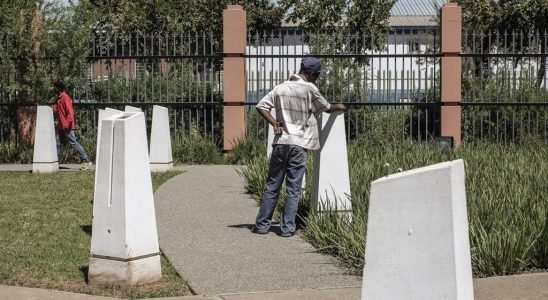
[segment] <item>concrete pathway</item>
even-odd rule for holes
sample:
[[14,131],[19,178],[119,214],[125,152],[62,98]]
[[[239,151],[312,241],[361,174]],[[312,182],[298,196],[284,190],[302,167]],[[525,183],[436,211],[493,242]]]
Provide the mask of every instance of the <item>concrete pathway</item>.
[[259,207],[244,191],[243,180],[236,172],[236,166],[188,166],[184,172],[165,183],[156,191],[155,196],[157,219],[160,243],[162,250],[176,269],[187,281],[195,293],[205,295],[214,295],[232,293],[329,288],[356,287],[361,284],[361,278],[347,274],[345,270],[337,266],[335,260],[330,256],[319,254],[313,247],[298,236],[283,238],[276,234],[276,228],[266,236],[250,233]]
[[[15,171],[28,172],[32,172],[32,164],[4,164],[0,165],[0,170],[3,171]],[[59,170],[62,171],[80,171],[81,164],[60,164],[59,166]],[[94,164],[90,170],[87,171],[93,171],[95,170],[95,166]]]

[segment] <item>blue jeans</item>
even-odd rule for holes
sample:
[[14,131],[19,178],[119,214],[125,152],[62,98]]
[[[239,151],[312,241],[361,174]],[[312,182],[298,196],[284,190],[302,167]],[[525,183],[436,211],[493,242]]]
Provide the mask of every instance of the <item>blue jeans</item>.
[[271,224],[272,216],[278,200],[282,184],[285,178],[287,191],[282,216],[281,214],[280,227],[282,233],[290,232],[294,232],[296,228],[295,220],[297,212],[303,178],[306,168],[307,158],[307,154],[306,150],[299,146],[294,145],[274,144],[271,156],[266,187],[256,221],[255,227],[259,230],[269,230]]
[[79,143],[76,138],[74,131],[75,130],[63,129],[58,129],[56,134],[57,152],[58,156],[60,155],[61,149],[61,145],[66,143],[68,141],[71,146],[77,151],[79,155],[81,160],[84,162],[88,162],[89,158],[87,154],[83,148]]

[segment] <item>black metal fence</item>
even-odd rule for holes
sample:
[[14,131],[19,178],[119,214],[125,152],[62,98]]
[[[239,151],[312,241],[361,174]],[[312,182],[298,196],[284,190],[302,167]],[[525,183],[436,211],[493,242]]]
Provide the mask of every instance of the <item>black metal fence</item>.
[[534,136],[542,139],[548,144],[548,96],[547,59],[548,33],[544,32],[505,31],[507,32],[471,32],[463,34],[463,66],[462,77],[463,137],[464,141],[485,140],[503,142],[520,142],[527,137]]
[[[219,39],[207,33],[176,33],[122,34],[100,31],[94,33],[91,38],[89,55],[85,59],[85,66],[82,73],[75,77],[69,79],[69,94],[72,96],[76,112],[78,130],[83,134],[95,133],[97,123],[97,109],[108,107],[123,109],[125,105],[141,107],[151,117],[153,105],[161,105],[169,108],[172,135],[189,135],[214,139],[220,142],[222,93],[221,89],[222,57],[218,55]],[[16,75],[2,80],[0,87],[2,99],[0,109],[2,128],[9,128],[0,132],[0,142],[13,139],[17,135],[15,123],[15,110],[19,91],[15,89],[2,89],[2,86],[16,85],[18,67],[14,64],[13,71]],[[41,104],[51,103],[52,95],[39,95]],[[54,56],[45,55],[41,58],[54,65],[59,58]],[[50,72],[52,79],[56,76]]]
[[[248,134],[266,139],[267,125],[256,113],[254,106],[266,93],[298,71],[302,57],[312,55],[319,56],[329,72],[321,76],[317,84],[324,96],[331,102],[343,102],[350,108],[346,116],[348,139],[362,138],[427,140],[439,135],[440,109],[440,69],[439,34],[437,30],[395,30],[389,34],[383,47],[376,49],[371,36],[335,34],[331,32],[307,33],[297,29],[288,28],[268,33],[249,33],[247,40],[246,61],[248,124]],[[98,30],[91,38],[83,72],[70,80],[69,94],[73,96],[80,132],[86,134],[96,132],[97,109],[107,107],[122,109],[126,105],[141,107],[150,119],[152,106],[156,104],[169,107],[172,134],[212,138],[220,142],[222,131],[222,58],[220,52],[221,39],[205,33],[176,33],[118,34]],[[541,136],[548,144],[547,39],[547,33],[506,32],[502,33],[463,33],[463,60],[462,79],[463,137],[465,141],[481,140],[519,142],[529,135]],[[14,86],[21,80],[17,56],[10,63],[2,62],[3,71],[0,75],[0,143],[11,142],[17,136],[16,111],[21,94]],[[55,66],[59,60],[54,51],[46,51],[35,60],[41,72],[53,78],[58,75]],[[6,50],[14,40],[0,36],[0,42]],[[33,96],[47,98],[52,96],[43,91]]]
[[349,108],[346,118],[347,137],[351,139],[361,138],[366,136],[383,139],[398,139],[413,138],[420,141],[430,139],[438,134],[439,96],[439,39],[437,30],[395,30],[388,35],[385,46],[378,50],[371,42],[374,37],[351,34],[343,35],[330,32],[306,33],[296,29],[284,29],[267,34],[249,33],[246,58],[247,72],[247,100],[250,107],[248,114],[248,132],[262,138],[266,135],[266,124],[259,119],[253,107],[271,88],[289,78],[290,74],[299,72],[301,58],[308,55],[320,57],[328,72],[321,76],[317,84],[323,95],[331,102],[341,102],[346,104]]

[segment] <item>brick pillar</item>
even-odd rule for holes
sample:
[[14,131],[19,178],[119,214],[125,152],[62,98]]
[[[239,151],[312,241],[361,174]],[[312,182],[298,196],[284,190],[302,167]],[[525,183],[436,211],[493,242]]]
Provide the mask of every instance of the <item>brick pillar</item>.
[[235,142],[245,136],[246,127],[244,103],[246,98],[245,77],[245,60],[244,56],[246,47],[246,13],[240,5],[229,5],[223,12],[223,37],[224,67],[223,71],[224,113],[223,150],[226,151],[232,150]]
[[453,137],[454,145],[457,146],[461,144],[461,108],[460,104],[461,100],[461,59],[460,55],[461,49],[461,25],[462,27],[461,7],[454,3],[447,3],[441,9],[441,54],[442,52],[441,64],[441,136],[448,137]]

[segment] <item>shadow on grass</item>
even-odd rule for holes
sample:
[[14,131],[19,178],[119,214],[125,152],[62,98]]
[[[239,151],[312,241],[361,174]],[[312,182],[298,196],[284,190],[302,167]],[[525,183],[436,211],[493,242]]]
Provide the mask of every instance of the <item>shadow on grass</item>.
[[87,235],[91,237],[92,233],[92,225],[80,225],[81,230],[87,234]]
[[88,280],[89,280],[88,278],[89,266],[81,266],[79,270],[81,271],[84,277],[85,283],[88,284]]

